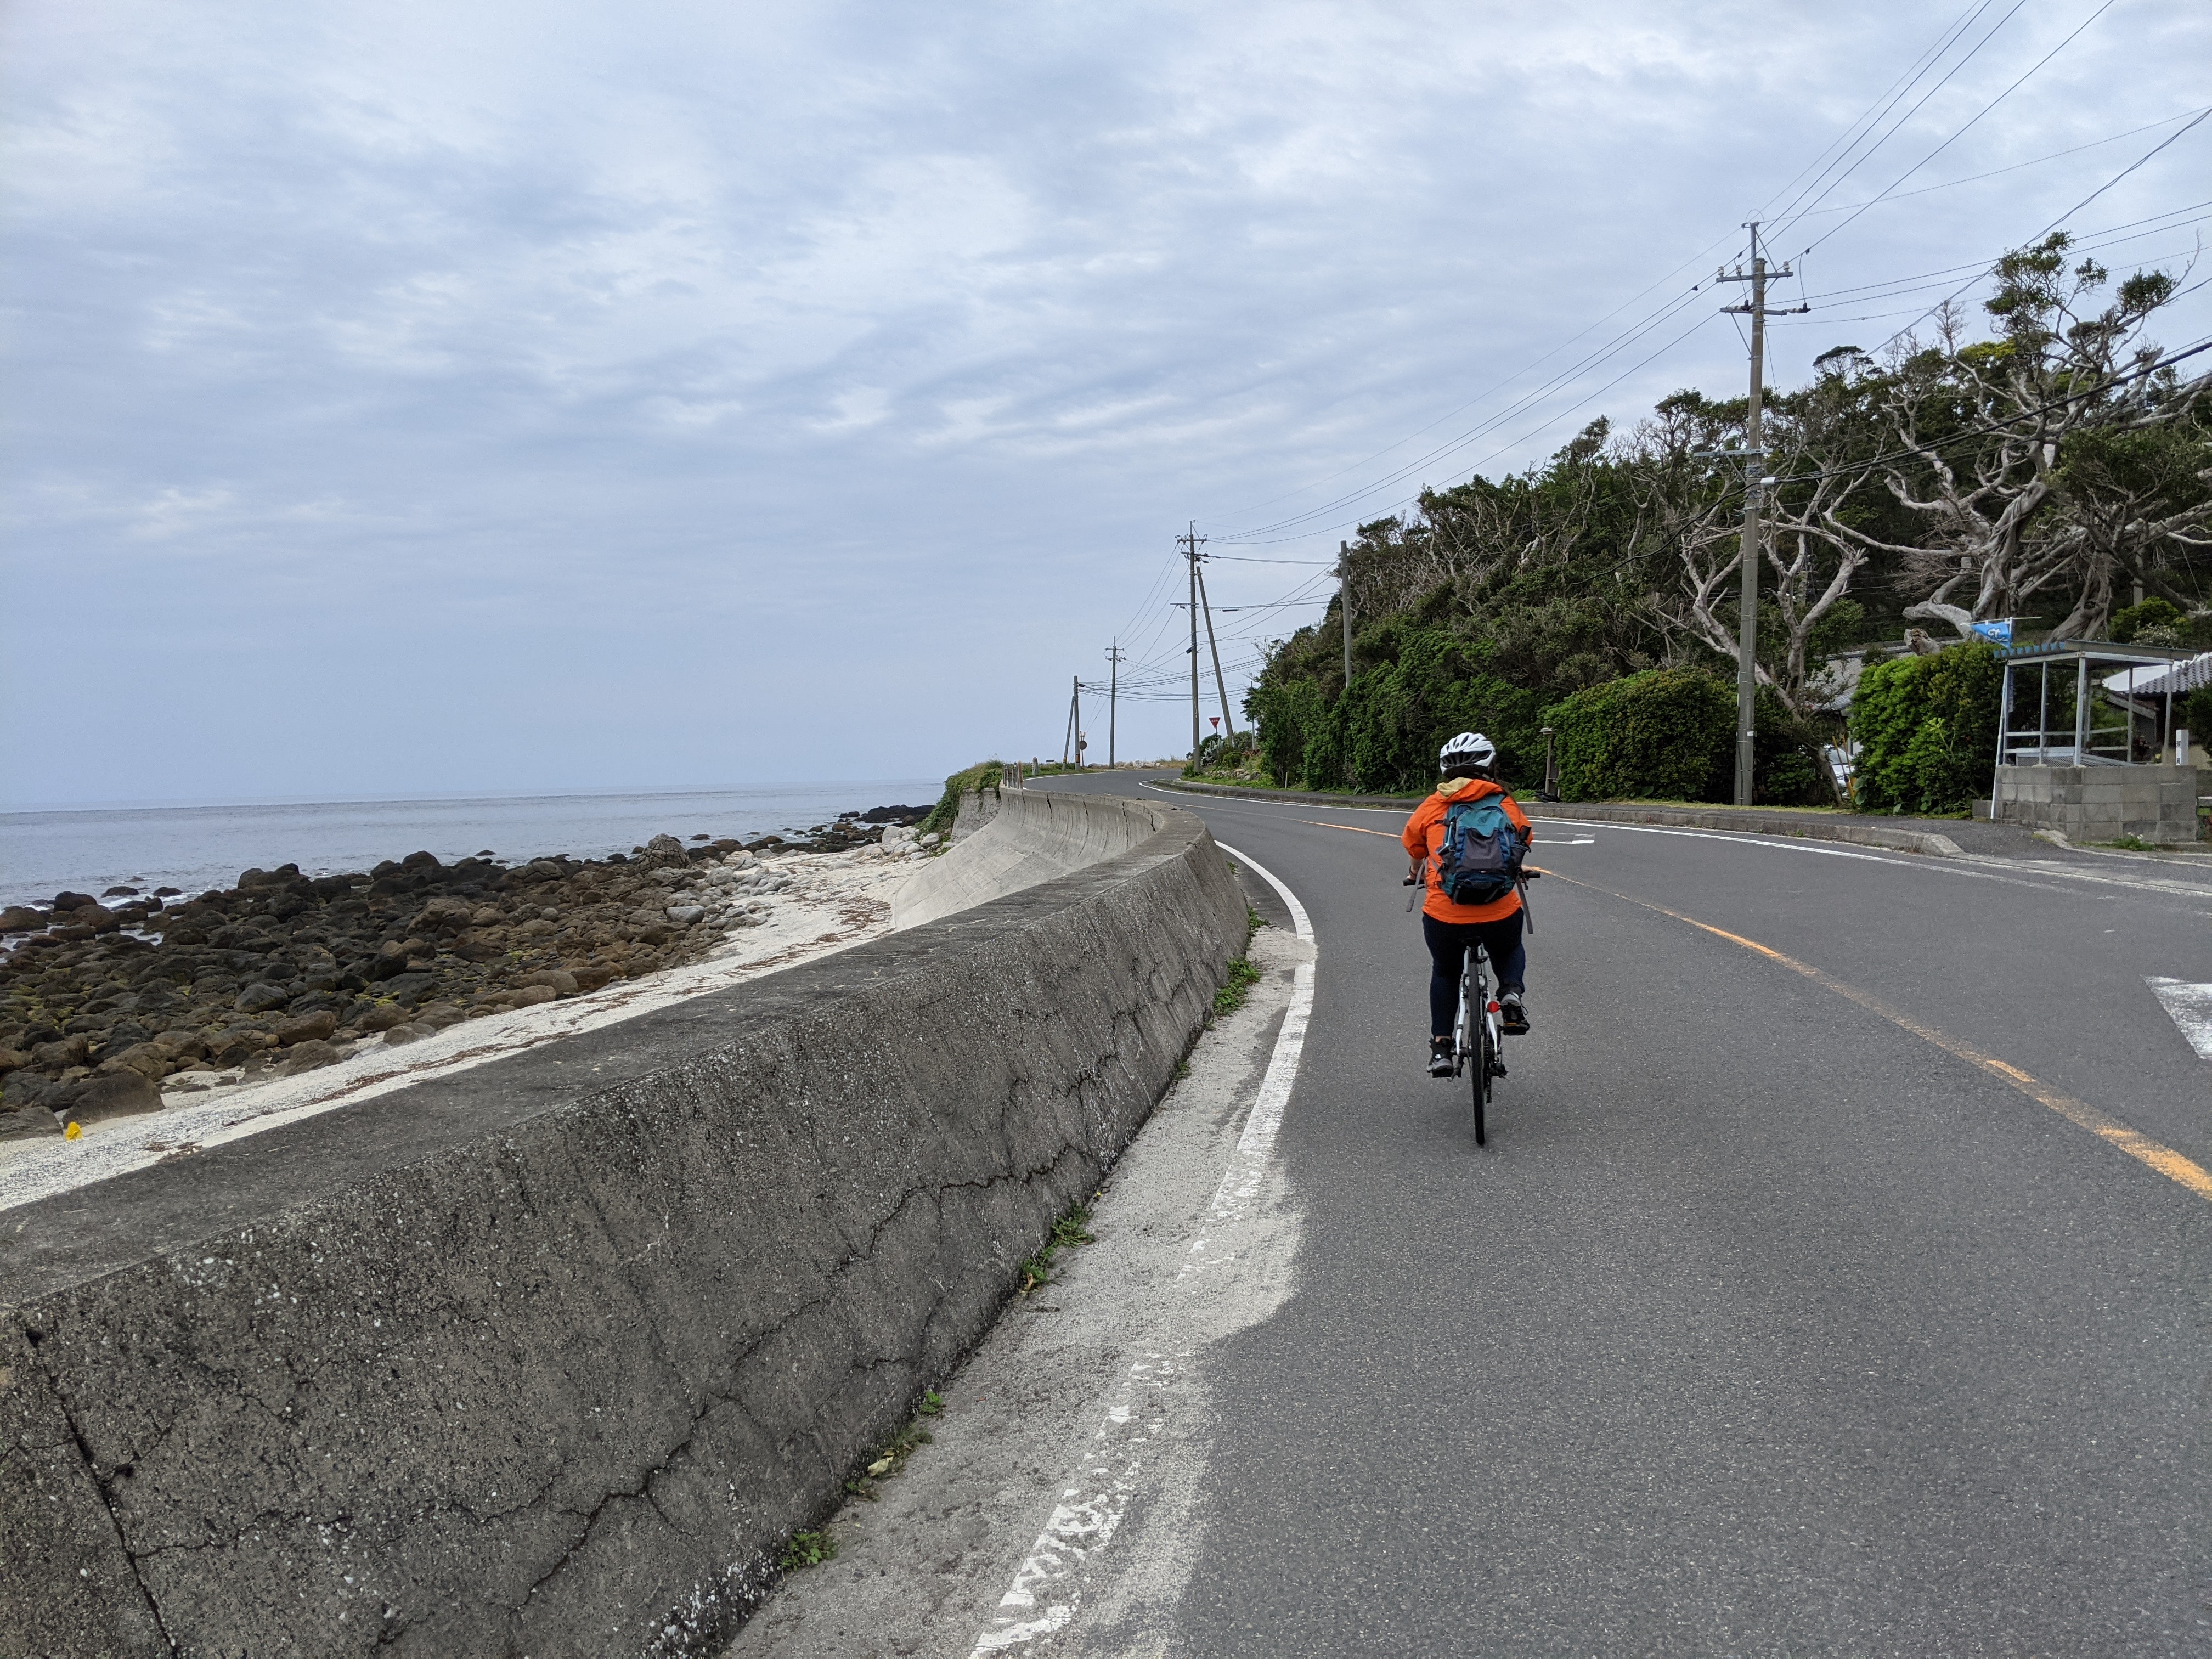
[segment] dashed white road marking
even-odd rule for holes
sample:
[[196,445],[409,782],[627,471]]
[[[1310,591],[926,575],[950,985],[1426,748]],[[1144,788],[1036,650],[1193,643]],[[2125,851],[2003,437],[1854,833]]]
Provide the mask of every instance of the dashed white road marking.
[[[1171,1389],[1189,1356],[1153,1352],[1136,1361],[1094,1437],[1093,1447],[1064,1485],[1059,1501],[1016,1572],[990,1627],[977,1636],[969,1659],[1024,1650],[1066,1627],[1080,1608],[1085,1570],[1109,1543],[1136,1492],[1146,1452],[1167,1422]],[[1310,957],[1293,969],[1292,994],[1256,1097],[1229,1165],[1175,1279],[1183,1287],[1235,1257],[1221,1245],[1260,1191],[1298,1065],[1311,1012],[1315,968]],[[1248,855],[1217,842],[1220,848],[1269,884],[1286,904],[1296,936],[1312,944],[1311,919],[1294,891]]]
[[2187,1041],[2202,1058],[2212,1060],[2212,983],[2194,983],[2172,978],[2146,975],[2145,981]]

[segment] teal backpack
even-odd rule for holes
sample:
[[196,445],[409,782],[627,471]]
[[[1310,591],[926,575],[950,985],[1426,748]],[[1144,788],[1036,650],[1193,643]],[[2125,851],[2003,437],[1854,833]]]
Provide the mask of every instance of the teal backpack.
[[1438,852],[1439,882],[1443,893],[1453,903],[1472,905],[1492,903],[1513,891],[1522,875],[1522,862],[1527,849],[1527,839],[1504,811],[1503,793],[1489,793],[1474,800],[1449,804],[1443,821],[1444,834]]

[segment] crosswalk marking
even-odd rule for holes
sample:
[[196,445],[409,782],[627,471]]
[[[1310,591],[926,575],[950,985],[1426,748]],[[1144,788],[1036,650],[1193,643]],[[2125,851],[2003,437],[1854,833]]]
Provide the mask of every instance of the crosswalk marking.
[[2145,983],[2152,989],[2178,1028],[2200,1057],[2212,1060],[2212,983],[2195,983],[2171,978],[2146,975]]

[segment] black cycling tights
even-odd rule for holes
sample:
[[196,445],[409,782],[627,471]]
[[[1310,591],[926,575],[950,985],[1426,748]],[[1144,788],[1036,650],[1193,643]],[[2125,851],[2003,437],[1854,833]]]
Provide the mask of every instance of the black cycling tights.
[[1498,993],[1523,990],[1526,956],[1522,941],[1522,911],[1517,909],[1498,921],[1449,924],[1423,913],[1423,933],[1432,959],[1430,995],[1432,1036],[1450,1036],[1455,1019],[1464,952],[1473,943],[1480,942],[1491,957]]

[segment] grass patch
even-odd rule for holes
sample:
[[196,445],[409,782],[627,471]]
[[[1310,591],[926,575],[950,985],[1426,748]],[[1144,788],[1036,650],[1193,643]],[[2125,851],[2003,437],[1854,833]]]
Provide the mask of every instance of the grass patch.
[[1095,1242],[1095,1236],[1086,1227],[1091,1213],[1081,1205],[1073,1206],[1054,1222],[1047,1241],[1030,1256],[1018,1265],[1017,1294],[1023,1295],[1051,1281],[1052,1261],[1059,1250]]
[[1215,993],[1212,1006],[1214,1015],[1218,1018],[1231,1013],[1242,1007],[1249,997],[1250,988],[1261,981],[1261,974],[1247,958],[1241,957],[1231,960],[1228,965],[1228,981]]
[[2145,841],[2134,835],[2130,834],[2123,836],[2112,841],[2104,844],[2118,849],[2143,852],[2158,850],[2154,844]]
[[833,1535],[826,1529],[796,1532],[785,1543],[780,1559],[781,1566],[787,1572],[818,1565],[835,1558],[838,1552],[838,1546]]
[[1004,763],[994,758],[949,776],[940,799],[916,828],[916,835],[930,833],[949,834],[957,816],[962,795],[982,789],[1000,787],[1004,778]]

